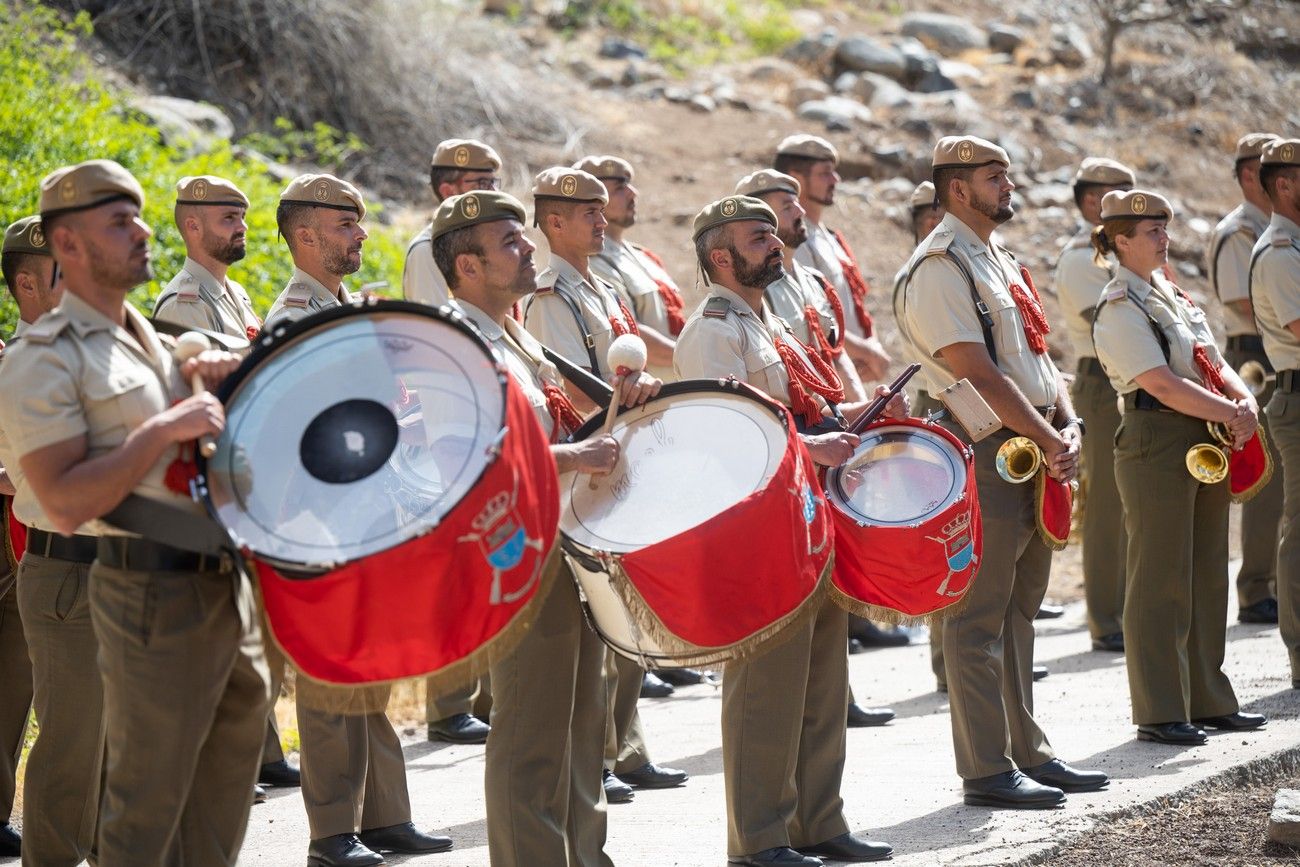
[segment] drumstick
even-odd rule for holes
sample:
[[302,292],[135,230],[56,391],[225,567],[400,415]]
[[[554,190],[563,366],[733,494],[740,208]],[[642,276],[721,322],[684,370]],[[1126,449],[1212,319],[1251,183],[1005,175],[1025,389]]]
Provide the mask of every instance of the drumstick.
[[[177,363],[182,365],[188,360],[210,349],[211,345],[207,337],[194,331],[188,331],[177,337],[177,344],[173,354]],[[199,452],[206,458],[212,457],[216,450],[216,443],[212,436],[205,434],[199,440]],[[207,391],[201,375],[196,371],[192,376],[190,382],[193,393],[197,395]]]
[[903,389],[906,384],[922,367],[917,363],[911,363],[890,386],[886,393],[874,399],[848,428],[849,433],[858,434],[882,414],[890,401]]
[[[616,338],[608,348],[606,358],[608,367],[625,380],[630,376],[639,376],[647,363],[648,353],[645,343],[639,336],[632,334],[625,334]],[[606,411],[606,416],[599,435],[608,435],[611,431],[618,412],[619,402],[619,393],[616,389]],[[589,481],[589,487],[594,489],[598,484],[594,475]]]

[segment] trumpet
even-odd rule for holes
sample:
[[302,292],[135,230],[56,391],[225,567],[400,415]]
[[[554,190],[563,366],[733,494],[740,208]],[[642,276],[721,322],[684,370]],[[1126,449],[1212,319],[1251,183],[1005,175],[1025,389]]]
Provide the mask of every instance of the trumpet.
[[[1203,443],[1192,446],[1186,453],[1185,462],[1189,473],[1198,481],[1205,484],[1215,484],[1225,480],[1229,471],[1229,462],[1228,451],[1233,443],[1233,438],[1223,423],[1207,421],[1207,428],[1215,443]],[[1250,364],[1259,364],[1256,362],[1247,362],[1242,371]],[[1261,374],[1264,368],[1260,365]]]
[[1248,360],[1242,364],[1238,371],[1240,377],[1253,396],[1258,397],[1262,395],[1269,383],[1270,375],[1265,367],[1261,362],[1254,360]]
[[1044,458],[1041,450],[1029,437],[1017,436],[1009,439],[998,449],[995,460],[996,469],[1000,477],[1005,481],[1012,484],[1022,484],[1031,480],[1043,466]]

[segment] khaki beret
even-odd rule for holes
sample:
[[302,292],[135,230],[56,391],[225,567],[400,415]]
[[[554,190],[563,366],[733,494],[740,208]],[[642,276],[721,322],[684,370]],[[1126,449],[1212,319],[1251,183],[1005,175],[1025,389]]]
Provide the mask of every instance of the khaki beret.
[[52,254],[45,237],[39,215],[33,215],[18,220],[8,226],[4,235],[2,253],[18,253],[51,256]]
[[144,206],[144,192],[138,180],[124,167],[111,160],[96,159],[60,168],[46,176],[41,182],[40,213],[45,217],[93,208],[121,198],[131,199],[142,210]]
[[352,184],[328,174],[304,174],[293,179],[281,194],[280,201],[341,210],[348,210],[356,212],[358,221],[364,217],[366,210],[362,195]]
[[442,201],[434,212],[431,229],[433,238],[461,229],[489,222],[514,218],[522,223],[526,220],[525,209],[519,201],[509,194],[497,191],[473,191],[464,194],[456,195]]
[[601,181],[586,171],[562,166],[556,166],[545,170],[536,175],[531,192],[535,199],[564,199],[576,201],[599,201],[603,204],[607,204],[609,199],[607,189]]
[[801,188],[800,182],[795,177],[770,169],[763,169],[746,176],[740,180],[734,191],[734,195],[756,197],[770,193],[779,192],[787,192],[798,196]]
[[1295,166],[1300,164],[1300,139],[1295,138],[1287,139],[1278,138],[1268,144],[1261,154],[1261,164],[1268,165]]
[[736,195],[717,200],[704,208],[695,216],[693,223],[693,238],[698,239],[701,234],[710,229],[731,222],[758,220],[767,222],[775,229],[778,225],[777,219],[772,209],[762,200],[750,196]]
[[787,137],[778,144],[776,152],[777,156],[790,156],[803,157],[816,160],[828,160],[838,164],[839,158],[837,150],[830,142],[823,138],[809,134],[795,134]]
[[916,187],[909,197],[909,205],[913,211],[928,209],[936,205],[937,203],[935,188],[931,181],[924,181]]
[[493,172],[499,171],[503,164],[496,151],[490,146],[478,140],[457,138],[443,141],[436,148],[431,161],[432,168]]
[[627,161],[619,157],[610,155],[593,155],[585,157],[574,164],[573,168],[586,172],[601,180],[620,180],[626,182],[632,182],[634,175],[633,167]]
[[1235,161],[1238,162],[1261,157],[1265,149],[1270,143],[1278,140],[1279,136],[1269,133],[1256,133],[1247,133],[1239,139],[1236,146]]
[[230,206],[248,208],[251,204],[246,195],[230,181],[214,176],[190,176],[181,178],[176,187],[177,196],[176,205],[187,205]]
[[1007,152],[996,144],[975,136],[947,136],[940,139],[933,150],[932,169],[967,166],[975,167],[997,162],[1009,167],[1010,161]]
[[1089,157],[1083,160],[1074,178],[1074,185],[1091,184],[1117,186],[1124,185],[1131,186],[1136,183],[1135,173],[1130,168],[1119,162],[1107,158]]
[[1167,199],[1156,193],[1144,190],[1117,191],[1108,192],[1102,199],[1100,216],[1103,221],[1114,219],[1172,219],[1174,214],[1173,208]]

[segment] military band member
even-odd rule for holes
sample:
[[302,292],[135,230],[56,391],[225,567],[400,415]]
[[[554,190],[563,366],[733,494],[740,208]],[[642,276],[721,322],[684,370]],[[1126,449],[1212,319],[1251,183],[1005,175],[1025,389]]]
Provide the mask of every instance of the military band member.
[[884,380],[891,361],[876,333],[866,300],[869,288],[864,275],[843,234],[824,225],[825,210],[834,205],[834,194],[840,179],[837,169],[839,158],[837,150],[826,139],[806,134],[796,134],[786,138],[778,145],[773,168],[798,179],[801,185],[800,202],[805,211],[809,239],[796,253],[797,260],[823,274],[837,290],[845,318],[844,341],[846,350],[861,372],[863,382]]
[[[1266,373],[1272,373],[1253,312],[1249,283],[1249,264],[1254,244],[1267,227],[1273,207],[1260,181],[1262,151],[1278,137],[1265,133],[1249,133],[1237,142],[1234,173],[1244,201],[1216,225],[1207,253],[1206,266],[1221,307],[1226,338],[1225,357],[1228,364],[1239,372],[1248,361],[1263,365]],[[1242,505],[1240,527],[1242,560],[1236,579],[1239,621],[1249,623],[1278,623],[1277,576],[1277,556],[1283,504],[1283,484],[1280,480],[1267,484],[1256,496]],[[1266,380],[1256,398],[1259,406],[1267,406],[1273,393],[1273,383]],[[1259,417],[1267,435],[1270,431],[1270,421],[1265,414]],[[1280,455],[1274,454],[1275,461],[1280,463]]]
[[[436,205],[451,196],[477,190],[496,190],[500,188],[499,174],[503,162],[492,147],[478,140],[453,138],[439,143],[431,159],[430,184]],[[407,300],[438,306],[447,303],[450,297],[445,278],[434,263],[431,252],[431,223],[414,237],[407,247],[402,279],[403,296]],[[487,732],[474,734],[485,738]]]
[[972,136],[948,136],[935,145],[932,166],[937,198],[948,214],[911,256],[904,291],[905,333],[933,386],[944,387],[966,378],[1001,419],[1005,428],[974,445],[980,508],[984,519],[983,559],[964,601],[966,607],[946,620],[943,637],[956,763],[968,805],[1038,808],[1062,803],[1065,791],[1087,791],[1106,785],[1105,774],[1077,771],[1058,760],[1032,713],[1033,618],[1046,591],[1052,551],[1038,534],[1034,514],[1034,486],[1005,483],[995,471],[995,452],[1013,435],[1028,436],[1043,452],[1046,471],[1065,483],[1075,476],[1081,431],[1060,376],[1047,353],[1045,317],[1026,276],[1007,251],[989,241],[994,229],[1013,216],[1008,156],[1001,147]]
[[1114,390],[1096,358],[1091,331],[1093,313],[1100,301],[1101,291],[1112,277],[1113,265],[1108,259],[1097,265],[1091,243],[1092,228],[1100,224],[1101,199],[1109,191],[1131,189],[1136,181],[1131,168],[1107,158],[1086,157],[1075,174],[1073,188],[1074,200],[1086,225],[1067,242],[1056,264],[1055,285],[1069,340],[1077,360],[1077,372],[1070,392],[1076,411],[1088,421],[1089,435],[1082,440],[1081,475],[1088,487],[1082,522],[1083,547],[1082,554],[1087,620],[1093,649],[1118,652],[1125,650],[1122,623],[1127,541],[1123,526],[1123,513],[1114,479],[1113,437],[1120,420]]
[[1267,408],[1270,428],[1282,457],[1284,497],[1284,522],[1277,563],[1277,588],[1281,636],[1288,652],[1293,687],[1300,688],[1300,432],[1299,411],[1300,371],[1300,140],[1294,138],[1269,142],[1261,157],[1260,179],[1272,207],[1271,221],[1253,248],[1249,280],[1255,315],[1271,365],[1277,370],[1276,388]]
[[[570,864],[576,867],[608,867],[613,863],[603,851],[607,824],[600,779],[605,741],[607,695],[603,672],[606,648],[584,620],[571,571],[557,544],[545,568],[554,572],[548,594],[523,642],[509,655],[492,659],[491,676],[495,694],[485,773],[489,855],[494,867]],[[495,350],[533,406],[544,429],[557,441],[578,419],[575,408],[563,398],[559,373],[544,357],[541,345],[509,315],[513,306],[536,288],[535,247],[524,234],[525,208],[511,196],[492,191],[455,196],[442,202],[432,220],[433,254],[456,298],[455,302]],[[618,462],[618,444],[609,436],[551,446],[559,472],[608,473]],[[622,390],[628,406],[644,401],[658,392],[658,381],[644,374]]]
[[203,519],[203,507],[168,484],[184,443],[220,433],[224,420],[221,404],[209,394],[190,395],[186,382],[196,373],[212,388],[238,364],[233,355],[208,352],[179,366],[146,319],[125,302],[128,291],[150,278],[149,228],[139,216],[145,198],[137,179],[114,161],[96,160],[56,170],[41,182],[42,229],[63,277],[66,290],[59,308],[41,317],[0,365],[0,425],[36,502],[54,531],[64,536],[92,532],[100,536],[87,584],[104,698],[107,756],[96,849],[101,864],[234,864],[244,835],[265,727],[269,685],[251,586],[229,558],[197,553],[134,536],[99,520],[133,492],[178,521]]
[[[728,662],[723,681],[723,759],[728,818],[728,853],[730,864],[820,866],[820,856],[849,861],[883,860],[893,847],[853,836],[845,820],[840,789],[845,759],[848,676],[845,643],[848,615],[835,605],[821,602],[815,619],[789,628],[795,634],[754,658]],[[789,406],[809,429],[830,428],[827,432],[802,435],[814,461],[830,467],[849,459],[858,438],[837,428],[828,399],[841,385],[816,374],[817,367],[836,378],[764,303],[766,288],[783,274],[782,243],[777,235],[778,221],[770,206],[753,197],[730,196],[705,207],[695,218],[693,227],[697,258],[710,284],[710,294],[689,319],[676,345],[675,366],[681,378],[737,378]]]
[[183,177],[177,184],[174,218],[187,252],[182,270],[172,278],[154,304],[154,318],[188,328],[201,328],[250,341],[259,332],[261,323],[244,288],[227,276],[227,268],[245,257],[247,225],[245,219],[249,205],[246,195],[229,181],[213,176]]
[[1206,421],[1223,423],[1239,449],[1257,430],[1257,405],[1234,371],[1224,363],[1202,311],[1161,273],[1170,243],[1166,227],[1174,212],[1166,199],[1149,191],[1110,192],[1104,197],[1093,243],[1099,259],[1113,253],[1119,265],[1096,313],[1094,339],[1099,358],[1123,400],[1124,413],[1115,441],[1115,469],[1128,532],[1127,588],[1124,616],[1128,678],[1138,740],[1187,745],[1206,743],[1205,728],[1244,730],[1264,725],[1264,716],[1242,712],[1222,667],[1225,649],[1227,540],[1229,489],[1225,482],[1204,483],[1187,471],[1187,450],[1209,440]]

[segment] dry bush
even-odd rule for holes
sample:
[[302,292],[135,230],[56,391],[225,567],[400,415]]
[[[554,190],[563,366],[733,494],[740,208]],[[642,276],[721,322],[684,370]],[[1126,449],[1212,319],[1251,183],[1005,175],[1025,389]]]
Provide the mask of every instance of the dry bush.
[[215,103],[230,112],[241,130],[268,129],[279,116],[306,130],[319,121],[361,138],[371,149],[349,166],[349,173],[368,184],[407,197],[427,178],[427,161],[435,143],[448,136],[483,135],[495,141],[525,140],[564,143],[572,131],[554,100],[522,88],[514,61],[527,53],[521,42],[471,12],[458,13],[428,0],[229,0],[219,3],[168,0],[55,0],[55,5],[71,10],[86,8],[92,15],[97,38],[168,94]]

